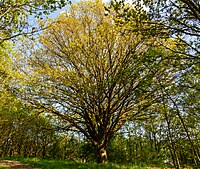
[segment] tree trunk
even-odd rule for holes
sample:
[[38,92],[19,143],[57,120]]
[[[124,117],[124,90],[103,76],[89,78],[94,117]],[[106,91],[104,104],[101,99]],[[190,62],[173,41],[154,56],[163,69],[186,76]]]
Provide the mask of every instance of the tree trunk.
[[172,157],[174,165],[174,167],[176,167],[178,169],[182,168],[180,167],[180,163],[179,159],[177,155],[176,149],[173,137],[171,130],[170,123],[170,121],[166,112],[165,113],[164,115],[167,123],[167,128],[169,136],[168,135],[169,139],[169,142],[171,142],[171,151],[173,156]]
[[42,147],[42,158],[44,159],[46,155],[46,148],[44,144]]
[[108,162],[108,160],[106,148],[102,147],[101,148],[97,148],[97,162],[100,163],[104,163]]

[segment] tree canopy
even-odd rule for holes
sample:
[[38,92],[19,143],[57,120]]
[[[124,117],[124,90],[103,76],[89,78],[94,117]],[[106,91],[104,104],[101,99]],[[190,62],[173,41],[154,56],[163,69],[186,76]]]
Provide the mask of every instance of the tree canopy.
[[[159,39],[153,38],[148,39],[144,37],[139,32],[130,31],[130,23],[122,26],[114,23],[114,18],[116,14],[114,10],[111,11],[112,15],[105,15],[106,11],[102,2],[98,1],[94,2],[88,1],[86,2],[81,2],[76,5],[72,5],[70,11],[69,16],[60,15],[54,24],[39,37],[40,44],[34,48],[35,44],[29,43],[28,52],[24,52],[21,63],[25,60],[26,66],[21,69],[24,80],[22,84],[24,89],[21,98],[36,106],[56,115],[65,122],[73,130],[83,133],[91,142],[96,149],[98,156],[98,161],[103,162],[107,161],[106,147],[111,139],[115,134],[126,122],[139,118],[147,118],[151,114],[144,114],[145,110],[160,101],[160,95],[159,84],[167,88],[169,83],[173,82],[173,71],[176,72],[176,66],[180,63],[175,58],[180,56],[173,54],[161,46],[156,49]],[[173,46],[174,42],[170,38],[167,44]]]

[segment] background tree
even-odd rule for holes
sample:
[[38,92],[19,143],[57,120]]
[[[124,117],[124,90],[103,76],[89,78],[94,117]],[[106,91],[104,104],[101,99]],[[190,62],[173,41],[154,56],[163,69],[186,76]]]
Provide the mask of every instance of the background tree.
[[170,36],[174,38],[179,39],[179,45],[182,44],[186,45],[188,48],[189,53],[183,53],[180,51],[176,51],[194,58],[199,56],[199,43],[200,29],[199,25],[200,21],[200,5],[198,0],[177,0],[173,1],[171,0],[165,1],[159,0],[157,1],[145,0],[144,3],[148,9],[148,14],[151,20],[156,22],[150,24],[158,25],[158,29],[160,25],[161,26],[170,31]]
[[[170,124],[175,119],[180,122],[182,126],[180,130],[183,135],[185,135],[190,143],[188,143],[193,152],[193,157],[192,158],[194,163],[198,163],[199,159],[198,150],[194,145],[198,144],[196,139],[190,139],[194,135],[189,131],[195,131],[191,124],[195,121],[195,123],[198,127],[197,121],[198,117],[197,113],[196,104],[198,104],[199,88],[198,90],[199,76],[199,29],[200,31],[199,24],[199,13],[199,1],[194,0],[190,0],[186,1],[184,0],[166,1],[158,0],[158,1],[145,0],[142,5],[139,1],[133,1],[132,6],[125,5],[124,1],[113,1],[111,4],[115,9],[118,13],[119,22],[123,24],[127,22],[131,22],[135,23],[134,19],[134,15],[143,16],[141,12],[135,12],[137,8],[141,9],[142,11],[146,11],[146,17],[140,17],[141,19],[137,21],[139,30],[144,30],[140,25],[148,25],[145,30],[144,33],[146,36],[155,37],[159,37],[163,39],[168,39],[169,36],[176,40],[176,48],[172,49],[172,48],[161,43],[159,44],[171,50],[174,54],[178,53],[183,56],[175,59],[181,59],[182,65],[181,63],[179,69],[177,72],[175,79],[176,82],[171,86],[171,91],[164,90],[168,96],[164,100],[174,105],[172,109],[167,103],[167,107],[171,110],[165,115],[166,120],[168,124],[168,133],[172,133],[175,127]],[[178,162],[180,158],[174,151],[174,157],[176,156],[174,164],[180,168]],[[171,111],[177,115],[173,118],[171,116]],[[150,20],[146,20],[147,17]],[[190,110],[188,113],[188,108]],[[184,130],[186,132],[183,134]],[[194,114],[190,113],[193,112]],[[185,117],[187,120],[186,122]]]
[[[107,154],[106,149],[111,139],[122,126],[128,121],[148,116],[143,112],[157,101],[159,101],[160,93],[158,82],[165,86],[173,81],[173,73],[176,69],[176,64],[180,64],[173,59],[170,59],[171,52],[161,47],[157,49],[155,47],[158,42],[155,38],[147,39],[137,32],[130,31],[130,23],[121,26],[114,23],[115,14],[114,9],[111,15],[105,15],[104,5],[100,1],[92,2],[81,2],[76,5],[72,5],[70,13],[68,17],[61,15],[57,18],[57,22],[40,36],[40,45],[34,48],[35,44],[29,43],[28,52],[23,51],[24,54],[20,61],[22,66],[21,73],[25,78],[21,84],[24,90],[20,97],[26,100],[37,107],[42,108],[47,112],[57,115],[61,119],[73,130],[83,133],[96,149],[99,162],[107,162]],[[169,39],[168,44],[173,45],[173,41]],[[25,58],[26,65],[22,64]]]
[[9,73],[10,75],[11,68],[9,68],[9,67],[12,62],[8,54],[9,53],[11,53],[11,47],[9,43],[5,43],[1,45],[0,48],[0,92],[3,89],[7,78],[8,80],[9,78]]
[[33,17],[38,17],[38,18],[43,14],[48,14],[53,11],[64,6],[65,6],[68,1],[62,0],[57,1],[51,0],[42,1],[42,0],[35,1],[23,0],[16,1],[6,0],[1,0],[0,3],[0,21],[1,19],[0,28],[0,45],[3,41],[8,40],[20,35],[36,32],[37,31],[32,29],[36,26],[31,26],[30,17],[31,14]]
[[[117,1],[113,0],[110,5],[113,6],[118,13],[121,21],[130,21],[136,15],[140,16],[138,20],[138,29],[141,29],[139,25],[147,24],[148,26],[145,33],[149,32],[148,35],[153,36],[165,36],[175,38],[179,40],[179,45],[184,45],[188,47],[189,53],[181,52],[181,50],[177,50],[174,52],[179,52],[183,54],[187,55],[191,57],[195,57],[195,55],[199,56],[199,41],[200,29],[199,25],[200,21],[200,5],[198,0],[169,0],[165,1],[159,0],[154,0],[134,1],[129,5],[126,5],[124,0]],[[148,18],[148,20],[145,19]]]
[[49,147],[49,143],[53,142],[53,139],[55,139],[55,131],[51,123],[45,118],[41,116],[38,116],[38,113],[32,111],[30,107],[28,107],[20,102],[9,90],[5,89],[1,91],[0,100],[1,98],[0,109],[0,130],[1,134],[0,139],[0,157],[11,156],[35,156],[46,157]]

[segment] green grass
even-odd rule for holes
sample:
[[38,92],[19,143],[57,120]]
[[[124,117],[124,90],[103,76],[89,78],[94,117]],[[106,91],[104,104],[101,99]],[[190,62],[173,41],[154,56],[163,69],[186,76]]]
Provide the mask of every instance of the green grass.
[[104,164],[99,164],[94,162],[92,163],[85,163],[73,162],[57,160],[53,160],[36,158],[12,158],[9,160],[16,160],[22,162],[23,164],[27,164],[31,166],[36,167],[43,169],[146,169],[147,167],[136,166],[128,165],[123,165],[110,163]]
[[0,169],[6,169],[6,167],[5,166],[0,164]]

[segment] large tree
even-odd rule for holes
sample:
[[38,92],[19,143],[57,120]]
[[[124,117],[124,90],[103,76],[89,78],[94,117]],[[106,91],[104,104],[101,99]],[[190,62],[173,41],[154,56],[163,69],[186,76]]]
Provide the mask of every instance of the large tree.
[[[18,62],[21,66],[23,78],[22,87],[19,91],[23,91],[20,97],[39,108],[43,108],[45,111],[53,114],[64,121],[71,129],[83,133],[96,149],[99,163],[107,161],[107,155],[106,148],[113,135],[128,121],[149,116],[142,111],[147,109],[159,99],[159,83],[165,86],[173,80],[173,72],[177,63],[174,58],[176,55],[171,56],[171,53],[162,47],[154,48],[159,41],[153,38],[146,39],[138,32],[130,31],[131,24],[128,23],[122,26],[115,24],[114,19],[116,15],[114,10],[111,11],[112,15],[105,15],[106,12],[103,3],[99,1],[94,2],[89,1],[85,2],[81,2],[76,5],[72,5],[68,16],[63,14],[59,16],[54,24],[40,36],[40,42],[38,46],[34,43],[29,42],[28,49],[23,51],[23,56]],[[173,41],[168,40],[168,45],[173,45]]]

